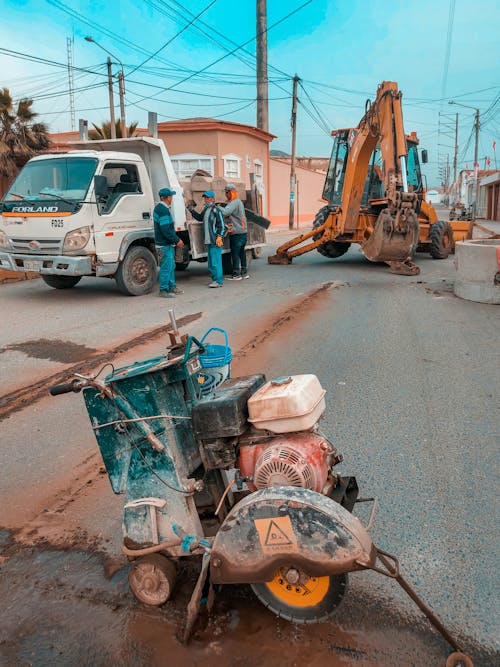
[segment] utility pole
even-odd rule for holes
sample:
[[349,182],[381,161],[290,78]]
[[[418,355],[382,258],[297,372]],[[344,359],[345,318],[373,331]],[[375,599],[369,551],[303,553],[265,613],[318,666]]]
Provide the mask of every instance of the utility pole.
[[480,124],[479,115],[480,117],[480,110],[476,108],[475,121],[475,150],[474,154],[475,176],[475,190],[474,209],[475,217],[477,217],[479,210],[479,203],[478,174],[479,170],[478,157],[479,130]]
[[453,172],[453,183],[455,184],[457,177],[457,169],[458,147],[458,112],[455,115],[455,144],[454,149]]
[[73,132],[76,128],[75,110],[74,87],[73,56],[73,39],[67,36],[67,51],[68,83],[69,91],[70,113],[70,119],[71,129]]
[[293,79],[293,93],[291,121],[292,139],[291,167],[290,172],[290,193],[289,216],[289,229],[292,230],[294,226],[294,210],[295,188],[295,172],[296,150],[296,127],[297,105],[297,88],[300,78],[296,74]]
[[127,129],[125,115],[125,100],[124,102],[125,94],[125,86],[123,68],[118,75],[119,87],[120,109],[121,120],[122,138],[127,138]]
[[256,49],[257,79],[257,127],[267,132],[269,131],[268,105],[268,82],[267,59],[267,17],[266,0],[257,0],[256,13]]
[[112,139],[116,139],[116,128],[115,115],[114,104],[113,91],[112,70],[112,66],[111,59],[108,55],[107,60],[108,84],[109,95],[110,117],[110,130]]

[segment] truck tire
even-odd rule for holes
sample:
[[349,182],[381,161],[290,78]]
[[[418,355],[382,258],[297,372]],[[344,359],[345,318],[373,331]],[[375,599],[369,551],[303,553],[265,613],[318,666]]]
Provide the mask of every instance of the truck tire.
[[132,246],[128,250],[115,275],[115,280],[120,291],[128,296],[138,296],[148,293],[152,290],[157,278],[157,266],[155,257],[149,249],[143,246]]
[[453,230],[449,222],[439,220],[431,226],[429,234],[430,242],[430,247],[429,251],[431,256],[435,259],[446,259],[454,250]]
[[[348,242],[343,242],[329,241],[315,249],[323,256],[334,259],[344,255],[348,250],[351,244]],[[329,213],[328,205],[319,210],[313,222],[313,229],[314,229],[323,225]],[[314,236],[313,239],[317,240],[319,236]]]
[[183,271],[187,269],[190,263],[189,259],[188,261],[182,262],[176,262],[175,265],[175,270],[178,271]]
[[253,259],[257,259],[261,257],[262,255],[262,247],[259,246],[252,249],[252,255]]
[[53,275],[42,274],[41,276],[44,282],[49,286],[56,289],[68,289],[73,287],[79,283],[81,279],[81,276],[75,276]]

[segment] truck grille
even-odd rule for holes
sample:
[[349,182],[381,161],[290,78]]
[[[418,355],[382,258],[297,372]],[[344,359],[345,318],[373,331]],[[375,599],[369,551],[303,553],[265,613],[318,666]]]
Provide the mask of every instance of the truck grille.
[[[45,255],[56,255],[61,254],[62,248],[62,240],[52,239],[21,239],[11,238],[10,241],[11,247],[14,252],[20,252],[24,254]],[[34,248],[30,248],[29,245],[32,242],[38,243],[38,247]]]

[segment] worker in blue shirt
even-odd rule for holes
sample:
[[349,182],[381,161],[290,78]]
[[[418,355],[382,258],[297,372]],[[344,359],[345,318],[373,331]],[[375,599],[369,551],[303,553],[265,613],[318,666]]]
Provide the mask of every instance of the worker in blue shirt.
[[176,295],[184,293],[176,286],[175,277],[175,246],[182,247],[184,244],[175,232],[174,223],[170,208],[172,203],[172,197],[177,193],[169,188],[161,188],[159,192],[160,203],[157,204],[153,212],[155,244],[157,250],[159,265],[159,297],[175,298]]
[[215,193],[211,190],[206,190],[202,195],[204,203],[203,211],[200,213],[195,210],[196,203],[193,199],[187,207],[194,219],[204,223],[204,242],[207,247],[208,261],[208,266],[212,281],[209,285],[210,288],[215,288],[222,287],[224,283],[223,277],[222,258],[222,248],[224,244],[225,226],[224,219],[221,211],[215,204]]

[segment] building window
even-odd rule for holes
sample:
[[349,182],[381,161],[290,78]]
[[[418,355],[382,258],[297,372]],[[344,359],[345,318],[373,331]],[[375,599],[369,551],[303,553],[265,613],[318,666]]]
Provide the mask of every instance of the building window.
[[224,177],[231,179],[240,179],[240,168],[241,158],[236,155],[230,154],[228,155],[222,156],[224,164]]
[[208,172],[212,177],[214,174],[214,162],[215,156],[196,154],[181,154],[177,155],[171,156],[171,161],[175,172],[179,179],[184,179],[189,178],[199,169]]
[[256,177],[262,178],[263,172],[263,167],[262,162],[259,161],[261,160],[254,160],[254,173]]

